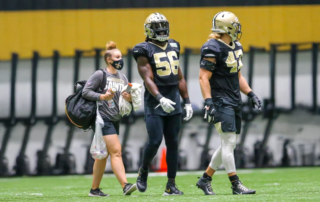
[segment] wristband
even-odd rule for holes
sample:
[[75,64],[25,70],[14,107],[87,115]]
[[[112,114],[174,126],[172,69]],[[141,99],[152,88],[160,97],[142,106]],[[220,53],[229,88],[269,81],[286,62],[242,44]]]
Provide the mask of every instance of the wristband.
[[255,96],[256,95],[252,92],[254,91],[251,91],[246,95],[251,98]]
[[212,98],[208,98],[206,99],[205,100],[205,104],[209,104],[207,105],[213,104]]
[[184,98],[183,100],[185,104],[190,104],[190,101],[189,96],[188,98]]
[[160,93],[156,95],[156,97],[157,101],[161,101],[159,100],[163,97]]

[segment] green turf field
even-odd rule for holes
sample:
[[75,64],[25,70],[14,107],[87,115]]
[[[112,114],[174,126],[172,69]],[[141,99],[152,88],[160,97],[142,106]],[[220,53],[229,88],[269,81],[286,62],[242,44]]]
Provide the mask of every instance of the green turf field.
[[[87,196],[91,183],[91,176],[32,177],[14,178],[0,178],[0,201],[102,201],[106,200],[111,201],[204,201],[208,200],[225,201],[320,201],[320,168],[292,168],[290,169],[267,169],[245,170],[239,170],[239,176],[243,183],[250,188],[256,189],[257,195],[231,195],[230,184],[224,171],[219,171],[213,178],[213,189],[217,195],[215,196],[204,196],[202,191],[199,190],[195,185],[200,172],[179,173],[176,180],[179,188],[186,194],[182,196],[161,196],[165,188],[166,181],[166,177],[160,176],[154,176],[149,178],[148,183],[148,189],[146,193],[135,192],[130,196],[122,196],[122,190],[115,177],[109,174],[104,177],[101,186],[104,192],[112,196],[101,198]],[[129,182],[134,182],[136,178],[129,178]],[[130,177],[136,175],[129,174]]]

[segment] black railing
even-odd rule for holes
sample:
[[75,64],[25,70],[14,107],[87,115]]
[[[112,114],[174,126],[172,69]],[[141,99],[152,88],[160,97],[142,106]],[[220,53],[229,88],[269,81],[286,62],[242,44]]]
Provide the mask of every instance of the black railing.
[[[0,122],[6,127],[5,133],[2,140],[0,154],[0,176],[2,176],[10,174],[7,160],[5,156],[6,149],[11,135],[12,128],[18,122],[23,122],[25,126],[24,134],[20,150],[16,159],[15,170],[15,175],[30,175],[29,160],[26,155],[26,150],[29,139],[31,128],[39,121],[44,121],[48,126],[42,150],[38,151],[37,172],[38,175],[60,174],[71,174],[75,173],[75,162],[74,157],[70,152],[71,144],[74,136],[75,128],[64,116],[58,116],[57,112],[58,108],[58,72],[60,56],[58,51],[53,51],[52,62],[52,111],[50,115],[41,117],[36,115],[37,97],[37,71],[39,67],[39,61],[40,57],[39,53],[35,51],[32,58],[31,79],[31,100],[30,113],[28,117],[16,117],[15,112],[16,96],[15,98],[16,79],[18,60],[18,54],[12,54],[11,65],[11,75],[9,116],[0,118]],[[270,59],[269,64],[270,78],[270,94],[268,98],[264,100],[264,105],[263,116],[268,119],[265,127],[262,141],[258,144],[258,154],[255,162],[257,167],[261,167],[266,166],[265,161],[267,153],[266,151],[269,139],[272,134],[272,128],[275,119],[279,113],[290,112],[298,108],[296,98],[299,94],[296,89],[297,59],[298,54],[306,43],[301,44],[271,44],[269,53]],[[277,90],[276,78],[277,68],[277,54],[283,45],[290,47],[290,90],[290,107],[284,110],[277,107],[276,88]],[[53,132],[55,125],[62,119],[66,120],[69,129],[66,136],[66,140],[62,153],[57,153],[56,164],[52,166],[48,153]],[[128,145],[132,126],[138,118],[144,118],[143,112],[139,113],[133,112],[130,116],[126,117],[122,122],[125,126],[122,142],[123,154],[123,159],[127,169],[132,170],[132,154],[130,154]],[[88,55],[93,58],[94,70],[100,69],[101,58],[103,49],[97,48],[90,50],[75,50],[73,69],[73,83],[79,80],[79,73],[81,69],[81,58]],[[319,113],[317,89],[318,64],[319,43],[310,43],[312,54],[311,66],[312,74],[312,102],[311,106],[306,107],[314,113]],[[256,115],[249,103],[245,103],[243,113],[243,117],[244,123],[240,141],[236,152],[243,153],[244,146],[247,134],[251,126],[251,122]],[[208,123],[206,133],[205,143],[201,144],[202,150],[200,166],[201,169],[206,168],[210,151],[210,141],[214,132],[213,125]],[[266,50],[256,47],[250,47],[248,55],[249,56],[248,67],[248,84],[252,87],[255,67],[255,54]],[[184,51],[183,71],[186,81],[190,81],[189,74],[189,69],[195,67],[190,67],[190,56],[194,53],[200,51],[187,47]],[[128,80],[132,82],[133,76],[132,51],[128,50],[128,59],[126,63]],[[94,164],[89,153],[86,163],[86,173],[90,173],[93,170],[88,168]],[[184,122],[179,137],[179,146],[182,138],[187,137]],[[202,118],[203,112],[201,108],[195,110],[194,115]],[[236,158],[237,165],[241,167],[245,167],[245,165],[241,166],[241,156]],[[186,166],[180,166],[179,169],[186,169]],[[89,152],[89,146],[87,146],[87,152]]]
[[317,79],[318,73],[318,59],[319,47],[319,43],[313,43],[312,46],[312,111],[316,113],[319,113],[319,110],[317,102],[317,87],[318,83]]

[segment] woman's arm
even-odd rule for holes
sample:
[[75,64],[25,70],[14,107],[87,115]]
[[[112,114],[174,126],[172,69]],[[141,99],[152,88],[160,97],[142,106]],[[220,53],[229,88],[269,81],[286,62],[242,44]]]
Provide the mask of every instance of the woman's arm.
[[103,94],[95,92],[99,87],[102,81],[103,73],[102,71],[96,71],[88,80],[83,89],[82,93],[82,97],[89,100],[94,101],[104,100],[108,100],[112,99],[114,95],[108,90],[105,94]]

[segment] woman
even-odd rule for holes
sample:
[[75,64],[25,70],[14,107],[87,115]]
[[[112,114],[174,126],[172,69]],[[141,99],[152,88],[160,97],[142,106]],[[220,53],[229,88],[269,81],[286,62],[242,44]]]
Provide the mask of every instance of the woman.
[[237,17],[232,12],[223,11],[215,15],[213,19],[212,33],[209,37],[209,40],[201,47],[201,54],[199,80],[202,93],[205,103],[205,118],[209,123],[214,124],[217,131],[221,139],[221,144],[213,155],[210,163],[203,175],[196,184],[198,188],[202,189],[205,195],[215,195],[211,186],[212,177],[217,169],[222,163],[227,172],[230,181],[233,194],[255,194],[255,190],[251,190],[243,185],[236,172],[234,156],[234,151],[238,134],[240,134],[241,126],[241,107],[242,103],[240,91],[251,99],[254,106],[261,110],[261,100],[255,95],[242,75],[240,70],[243,65],[242,61],[243,51],[240,41],[241,25]]
[[[128,84],[128,80],[123,74],[119,72],[123,67],[123,61],[121,52],[116,47],[116,43],[112,41],[107,43],[104,58],[107,66],[104,70],[106,74],[106,84],[102,94],[96,92],[102,81],[103,75],[103,71],[96,71],[88,80],[83,90],[82,96],[86,99],[99,102],[99,111],[104,121],[104,127],[102,128],[103,138],[106,144],[108,152],[107,158],[100,160],[96,160],[93,167],[93,176],[92,187],[88,196],[110,196],[107,194],[103,193],[99,187],[103,175],[105,170],[106,162],[110,154],[111,157],[111,163],[112,169],[123,189],[123,195],[129,195],[136,190],[136,184],[128,183],[125,174],[125,170],[122,159],[121,150],[121,145],[118,136],[121,116],[119,113],[119,106],[118,104],[121,91],[124,86]],[[126,101],[131,102],[131,95],[125,92],[121,94]]]

